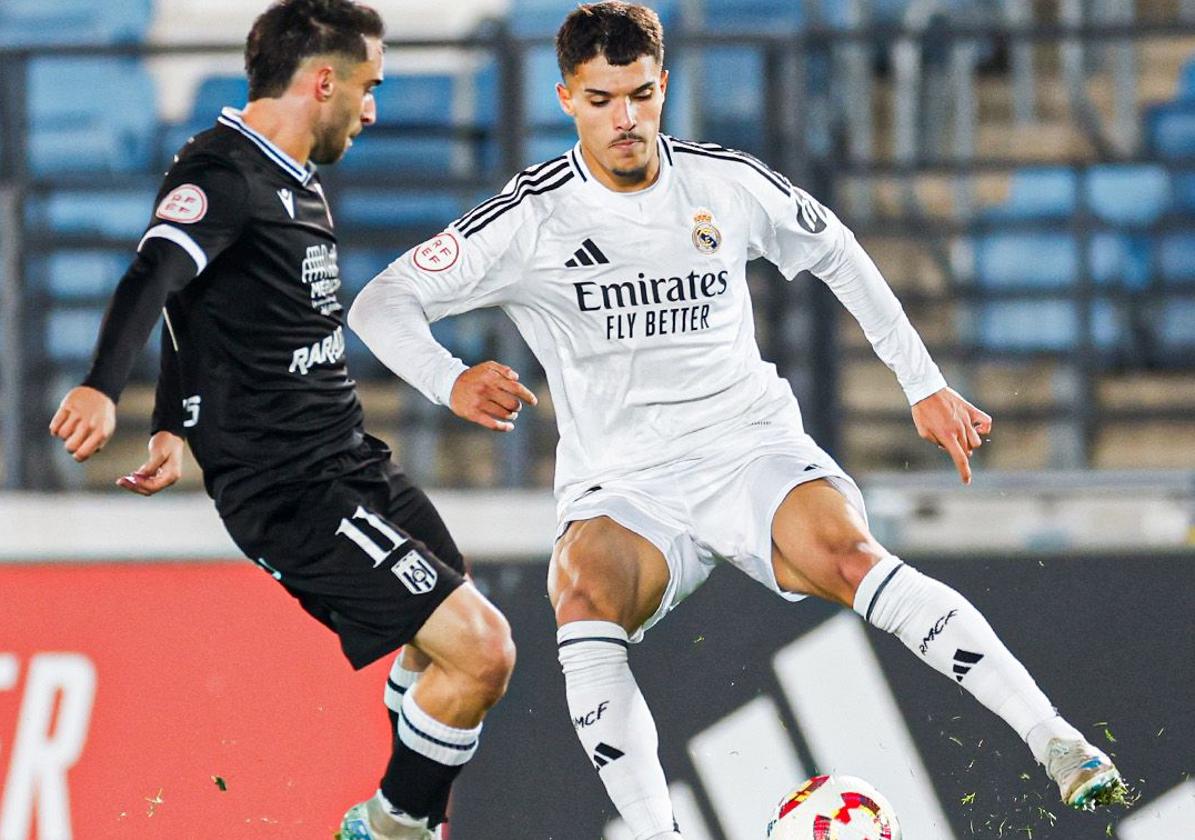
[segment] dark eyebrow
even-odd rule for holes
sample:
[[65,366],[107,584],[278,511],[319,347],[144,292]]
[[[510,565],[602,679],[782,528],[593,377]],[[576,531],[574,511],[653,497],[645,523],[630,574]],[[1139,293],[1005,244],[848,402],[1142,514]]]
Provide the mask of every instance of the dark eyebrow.
[[[613,96],[608,92],[603,90],[592,88],[585,88],[583,92],[593,95],[608,97]],[[648,90],[655,86],[655,81],[649,81],[632,91],[630,95],[634,95]]]

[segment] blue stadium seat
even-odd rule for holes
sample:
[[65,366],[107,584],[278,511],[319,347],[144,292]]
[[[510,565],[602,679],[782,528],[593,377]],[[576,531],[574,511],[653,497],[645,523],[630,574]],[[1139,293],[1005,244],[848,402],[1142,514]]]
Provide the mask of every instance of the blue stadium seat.
[[1064,167],[1033,167],[1015,171],[1011,178],[1009,195],[1005,202],[985,209],[983,215],[984,219],[1067,219],[1077,210],[1078,178],[1072,169]]
[[1175,210],[1189,214],[1195,212],[1195,172],[1188,171],[1184,172],[1178,172],[1173,175],[1172,191]]
[[339,224],[369,229],[388,228],[426,229],[430,231],[441,230],[466,209],[460,199],[452,194],[436,192],[401,192],[394,190],[350,189],[346,188],[335,202],[334,215]]
[[1090,246],[1090,268],[1093,280],[1097,285],[1113,285],[1132,290],[1139,290],[1148,287],[1151,277],[1151,240],[1145,236],[1103,231],[1092,234]]
[[4,0],[0,5],[0,46],[18,46],[32,44],[95,44],[137,42],[143,39],[151,18],[152,0]]
[[[554,37],[564,19],[578,4],[573,0],[511,0],[507,17],[512,34],[521,37]],[[666,29],[676,20],[680,5],[680,0],[645,0],[645,4],[656,11]]]
[[142,235],[153,213],[154,186],[130,190],[109,190],[99,191],[63,190],[31,196],[26,203],[26,223],[33,231],[68,234],[88,234],[135,240]]
[[1149,164],[1132,165],[1112,164],[1092,167],[1088,172],[1085,183],[1085,192],[1088,209],[1101,221],[1119,226],[1140,227],[1155,224],[1171,206],[1171,187],[1169,175],[1163,167]]
[[104,310],[100,305],[86,308],[55,309],[48,313],[46,320],[46,352],[50,360],[58,364],[69,365],[80,365],[89,361],[94,349]]
[[1195,57],[1187,61],[1180,70],[1176,99],[1186,101],[1191,101],[1195,100]]
[[[1187,298],[1170,300],[1161,310],[1156,320],[1156,335],[1162,347],[1167,351],[1189,353],[1195,349],[1195,300]],[[1186,363],[1189,367],[1190,356],[1186,356]]]
[[1159,258],[1161,279],[1166,283],[1173,284],[1185,284],[1195,282],[1195,230],[1165,234],[1161,239]]
[[132,251],[72,249],[65,249],[30,258],[29,277],[32,287],[42,289],[56,300],[66,301],[85,300],[99,300],[110,294],[126,270],[132,258]]
[[[977,314],[977,333],[979,341],[985,348],[1003,351],[1032,351],[1036,350],[1063,351],[1072,349],[1080,339],[1079,306],[1074,301],[1050,299],[1046,300],[1003,301],[981,305]],[[1122,314],[1110,303],[1098,302],[1092,305],[1092,318],[1091,327],[1094,346],[1101,349],[1109,349],[1121,343],[1128,332]]]
[[803,3],[792,0],[705,0],[697,12],[701,26],[708,31],[723,33],[791,32],[800,30],[807,22]]
[[1174,101],[1151,107],[1146,114],[1146,127],[1147,145],[1156,154],[1164,158],[1181,158],[1195,156],[1195,102]]
[[199,84],[187,118],[180,122],[162,126],[159,150],[163,162],[171,160],[191,137],[213,126],[223,107],[231,106],[239,109],[246,104],[248,97],[248,81],[243,75],[229,76],[222,75],[206,77]]
[[134,59],[68,58],[35,58],[29,65],[28,94],[30,171],[36,175],[52,175],[65,173],[130,172],[147,170],[153,158],[157,105],[153,81],[141,62]]
[[1004,232],[984,235],[977,239],[975,247],[976,278],[980,284],[990,287],[1061,287],[1074,284],[1078,276],[1079,262],[1078,248],[1073,236],[1068,233],[1020,232]]
[[[449,135],[456,124],[454,113],[456,82],[453,76],[431,74],[390,75],[376,92],[378,117],[376,123],[357,138],[351,151],[339,164],[342,169],[353,172],[388,171],[417,171],[429,174],[448,174],[454,172],[454,161],[467,162],[470,148]],[[421,134],[415,128],[431,129]]]

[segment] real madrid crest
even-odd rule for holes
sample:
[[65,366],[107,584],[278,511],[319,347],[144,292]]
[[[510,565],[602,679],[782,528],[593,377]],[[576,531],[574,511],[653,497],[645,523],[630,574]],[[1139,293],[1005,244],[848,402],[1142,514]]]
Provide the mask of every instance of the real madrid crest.
[[721,245],[721,234],[719,230],[714,224],[713,214],[708,209],[699,209],[694,213],[693,218],[692,242],[698,251],[704,254],[714,254]]

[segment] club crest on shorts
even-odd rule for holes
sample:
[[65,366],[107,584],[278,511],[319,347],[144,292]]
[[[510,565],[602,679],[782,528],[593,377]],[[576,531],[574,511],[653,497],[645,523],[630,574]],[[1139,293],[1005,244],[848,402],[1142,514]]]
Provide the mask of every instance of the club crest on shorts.
[[712,212],[703,208],[697,210],[693,216],[692,242],[699,252],[706,254],[714,254],[721,245],[721,233],[715,225]]
[[438,578],[438,574],[434,567],[429,563],[415,550],[411,550],[397,561],[392,569],[393,574],[400,580],[409,591],[416,595],[426,594],[434,588]]

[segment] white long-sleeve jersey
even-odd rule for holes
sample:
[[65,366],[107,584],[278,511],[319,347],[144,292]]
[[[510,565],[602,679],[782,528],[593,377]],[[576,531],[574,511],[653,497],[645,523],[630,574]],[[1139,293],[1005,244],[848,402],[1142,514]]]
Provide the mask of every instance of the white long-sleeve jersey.
[[560,435],[556,469],[556,495],[692,455],[750,422],[789,408],[800,421],[791,387],[759,353],[745,271],[748,260],[766,257],[790,280],[806,269],[826,283],[855,317],[880,358],[893,369],[911,405],[945,386],[945,381],[875,265],[836,216],[779,174],[746,153],[660,136],[660,175],[651,187],[632,193],[611,192],[586,167],[580,148],[522,171],[498,194],[453,222],[443,233],[405,253],[368,284],[350,310],[348,322],[381,361],[433,401],[448,405],[454,381],[468,367],[433,340],[428,323],[488,305],[501,307],[514,322],[547,373]]

